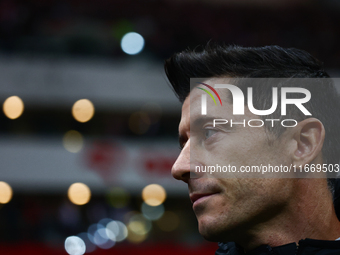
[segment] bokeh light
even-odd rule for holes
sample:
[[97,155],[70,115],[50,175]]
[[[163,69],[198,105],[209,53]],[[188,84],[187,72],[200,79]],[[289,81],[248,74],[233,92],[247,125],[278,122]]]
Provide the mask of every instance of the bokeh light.
[[129,211],[125,213],[123,217],[123,221],[127,223],[129,222],[131,218],[135,215],[140,214],[141,213],[137,211]]
[[84,232],[83,232],[79,234],[78,233],[78,237],[79,237],[84,241],[86,248],[86,253],[90,253],[94,251],[96,248],[96,246],[89,240],[88,233]]
[[161,204],[165,201],[166,197],[166,193],[165,189],[161,186],[157,184],[150,184],[143,189],[142,193],[142,197],[145,203],[151,206],[157,206]]
[[91,197],[91,192],[88,186],[82,183],[75,183],[71,185],[68,190],[68,196],[71,202],[77,205],[83,205],[89,202],[89,201]]
[[169,211],[166,211],[160,219],[156,221],[156,222],[158,226],[162,231],[169,232],[174,230],[177,228],[178,228],[180,220],[179,219],[178,215],[173,212]]
[[152,227],[151,221],[147,219],[141,214],[134,214],[130,219],[127,227],[129,231],[131,231],[138,235],[143,235],[148,234]]
[[140,53],[143,50],[144,46],[144,38],[139,34],[134,32],[130,32],[126,34],[125,34],[122,39],[121,42],[121,47],[122,49],[126,54],[133,55]]
[[[94,239],[94,235],[98,228],[98,227],[98,224],[93,224],[89,226],[87,233],[88,235],[88,239],[94,244],[95,244]],[[103,226],[99,226],[100,227],[101,227]]]
[[103,249],[107,249],[112,248],[115,244],[115,237],[112,232],[99,224],[98,223],[98,228],[94,234],[93,237],[94,243],[99,247]]
[[1,181],[0,182],[0,202],[1,204],[5,204],[9,202],[11,199],[13,195],[13,192],[11,186],[5,182]]
[[85,243],[80,237],[76,236],[69,236],[71,237],[67,237],[64,244],[66,252],[71,255],[80,255],[84,254],[86,250],[86,246]]
[[106,196],[107,202],[112,206],[116,208],[122,208],[126,207],[130,200],[130,196],[128,192],[124,189],[119,187],[112,187],[108,192]]
[[108,218],[104,218],[102,219],[98,222],[98,226],[103,226],[105,228],[106,225],[112,221],[112,219]]
[[93,116],[95,111],[94,106],[90,100],[86,99],[81,99],[74,103],[73,107],[72,108],[72,114],[74,118],[78,121],[83,123],[89,121]]
[[63,145],[66,150],[70,152],[75,153],[79,152],[82,148],[83,146],[83,137],[79,132],[74,130],[69,130],[71,131],[66,132],[63,138]]
[[4,101],[3,106],[3,111],[6,116],[10,119],[15,119],[21,116],[24,110],[24,104],[22,100],[17,96],[11,96]]
[[161,204],[157,206],[151,206],[143,202],[142,207],[141,205],[141,210],[144,217],[150,220],[157,220],[160,218],[161,218],[164,213],[164,206],[165,205]]
[[111,228],[107,228],[106,225],[107,225],[113,221],[112,219],[105,218],[101,220],[100,220],[98,224],[92,224],[88,229],[87,236],[90,241],[93,244],[103,249],[107,249],[111,248],[115,245],[116,241],[116,235],[112,230],[111,232]]
[[119,221],[111,221],[106,225],[106,229],[111,231],[114,234],[116,242],[120,242],[126,239],[128,235],[128,230],[125,224]]
[[132,243],[136,243],[135,244],[143,242],[147,238],[147,234],[140,235],[133,232],[134,231],[129,231],[128,234],[127,240]]
[[152,227],[151,221],[147,219],[141,214],[133,214],[133,215],[130,219],[127,225],[128,233],[127,240],[133,243],[139,243],[144,241],[147,237]]

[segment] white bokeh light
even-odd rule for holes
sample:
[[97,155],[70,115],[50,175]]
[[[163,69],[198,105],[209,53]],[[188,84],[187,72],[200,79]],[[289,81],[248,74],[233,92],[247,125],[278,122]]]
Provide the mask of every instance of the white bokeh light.
[[65,249],[68,254],[73,255],[82,255],[85,253],[86,249],[86,247],[84,241],[80,238],[76,236],[71,236],[65,239]]
[[106,225],[107,232],[109,230],[114,236],[116,242],[118,242],[122,241],[126,239],[128,235],[128,230],[125,224],[119,221],[112,221]]
[[114,241],[110,238],[114,238],[114,236],[112,232],[104,228],[100,228],[95,232],[94,236],[94,240],[97,246],[103,249],[107,249],[111,248],[115,245],[115,241]]
[[144,38],[139,34],[134,32],[130,32],[126,34],[125,34],[122,39],[121,42],[121,47],[122,49],[126,54],[133,55],[140,53],[143,50],[144,46]]
[[107,249],[111,248],[115,245],[116,241],[116,239],[115,235],[111,230],[106,228],[105,225],[112,221],[112,219],[108,219],[106,218],[101,220],[98,224],[92,224],[88,229],[87,236],[90,241],[91,242],[102,249]]

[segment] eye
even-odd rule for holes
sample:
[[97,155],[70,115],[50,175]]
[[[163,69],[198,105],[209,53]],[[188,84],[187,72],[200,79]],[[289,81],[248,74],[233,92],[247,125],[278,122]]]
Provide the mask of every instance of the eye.
[[205,135],[205,139],[207,139],[211,137],[213,135],[219,131],[212,129],[205,129],[204,131]]

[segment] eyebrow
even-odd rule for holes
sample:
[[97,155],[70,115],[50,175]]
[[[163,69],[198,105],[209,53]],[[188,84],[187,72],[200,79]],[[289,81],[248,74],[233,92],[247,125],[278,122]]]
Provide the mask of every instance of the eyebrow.
[[[205,116],[201,116],[193,120],[193,122],[191,124],[194,126],[192,127],[197,127],[197,126],[199,127],[203,125],[204,123],[209,122],[213,122],[214,119],[224,119],[226,118],[224,118],[217,116],[208,116],[210,117]],[[224,125],[226,128],[231,129],[234,127],[230,127],[230,119],[227,119],[225,120],[228,120],[228,123]]]

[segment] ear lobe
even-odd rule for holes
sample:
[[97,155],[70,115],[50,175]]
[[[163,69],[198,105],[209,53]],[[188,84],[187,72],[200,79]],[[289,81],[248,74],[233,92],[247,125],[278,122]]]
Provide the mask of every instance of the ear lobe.
[[296,129],[294,136],[295,141],[296,139],[297,145],[296,149],[294,152],[294,160],[296,165],[302,165],[311,163],[313,160],[319,156],[321,157],[323,153],[321,153],[325,136],[325,130],[323,124],[317,119],[313,118],[309,118],[302,121],[295,127]]

